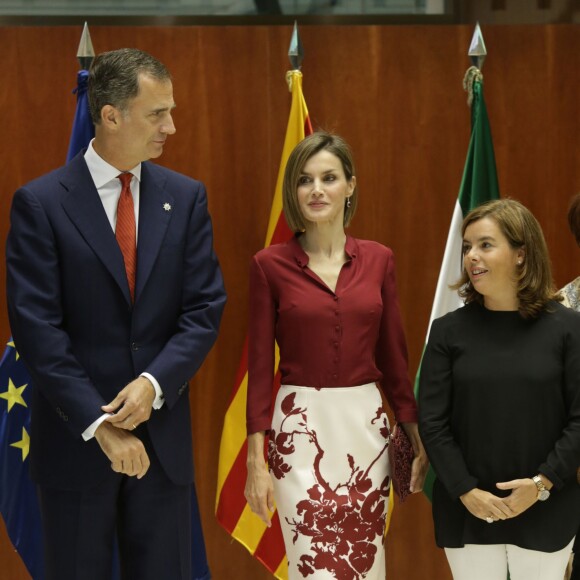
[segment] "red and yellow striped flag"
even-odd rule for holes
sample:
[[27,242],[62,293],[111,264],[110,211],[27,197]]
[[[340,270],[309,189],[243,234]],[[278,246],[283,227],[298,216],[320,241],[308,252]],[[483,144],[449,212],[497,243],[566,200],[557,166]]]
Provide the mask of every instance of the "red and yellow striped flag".
[[[280,580],[287,578],[287,565],[283,540],[277,513],[272,517],[272,525],[269,529],[250,509],[244,497],[244,488],[246,476],[246,456],[247,452],[246,433],[247,367],[247,339],[246,339],[233,391],[232,398],[225,417],[220,449],[216,503],[216,516],[221,525],[270,571]],[[298,69],[287,72],[287,80],[292,96],[292,101],[283,150],[265,243],[265,247],[288,240],[293,235],[286,223],[282,211],[282,186],[284,173],[288,158],[294,147],[307,135],[313,132],[302,90],[302,74]],[[279,373],[275,379],[274,398],[279,386]],[[279,355],[276,351],[276,369]]]

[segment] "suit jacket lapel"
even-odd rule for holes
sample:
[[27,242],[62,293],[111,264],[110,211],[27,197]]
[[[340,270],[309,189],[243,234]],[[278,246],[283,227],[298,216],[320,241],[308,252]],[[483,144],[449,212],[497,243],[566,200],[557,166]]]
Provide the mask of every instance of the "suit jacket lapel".
[[118,284],[128,303],[131,303],[130,293],[122,254],[83,156],[83,151],[67,165],[67,172],[62,180],[62,184],[68,191],[62,202],[63,208],[73,223]]
[[165,178],[159,171],[155,171],[155,166],[143,162],[142,168],[140,188],[137,260],[136,302],[139,298],[140,294],[148,280],[162,244],[174,207],[174,198],[165,189]]

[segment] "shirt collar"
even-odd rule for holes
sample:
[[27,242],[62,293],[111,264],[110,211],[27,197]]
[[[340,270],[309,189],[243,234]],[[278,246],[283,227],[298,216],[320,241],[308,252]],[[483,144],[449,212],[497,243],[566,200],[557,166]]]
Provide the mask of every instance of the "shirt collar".
[[[297,232],[289,242],[288,242],[294,257],[296,261],[301,268],[307,267],[309,260],[309,256],[303,249],[298,239],[302,234]],[[345,246],[345,252],[349,259],[354,259],[357,257],[358,249],[358,245],[356,239],[347,234]]]
[[[89,144],[85,153],[84,158],[97,189],[101,188],[118,177],[121,172],[98,155],[93,146],[94,138]],[[128,171],[140,181],[141,175],[141,164],[139,164]]]

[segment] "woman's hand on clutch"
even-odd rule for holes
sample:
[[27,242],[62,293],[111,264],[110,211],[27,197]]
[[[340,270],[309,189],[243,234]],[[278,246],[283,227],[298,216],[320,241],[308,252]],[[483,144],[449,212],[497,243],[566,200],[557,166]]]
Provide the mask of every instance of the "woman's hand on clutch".
[[265,434],[262,431],[248,436],[247,478],[244,493],[246,500],[252,511],[260,517],[269,528],[271,525],[270,519],[271,514],[274,510],[274,498],[272,478],[268,470],[263,454]]
[[414,459],[412,464],[411,479],[409,489],[412,493],[416,493],[422,491],[429,468],[429,462],[420,438],[417,423],[401,423],[413,447],[414,455]]

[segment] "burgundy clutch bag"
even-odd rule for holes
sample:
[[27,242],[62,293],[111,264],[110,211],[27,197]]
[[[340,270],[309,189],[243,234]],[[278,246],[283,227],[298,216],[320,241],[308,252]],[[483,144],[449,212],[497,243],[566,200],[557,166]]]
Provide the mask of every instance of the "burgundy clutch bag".
[[391,482],[401,502],[404,502],[410,492],[409,488],[411,479],[412,464],[414,457],[414,453],[411,442],[403,428],[396,424],[393,428],[391,434],[388,450],[391,474]]

